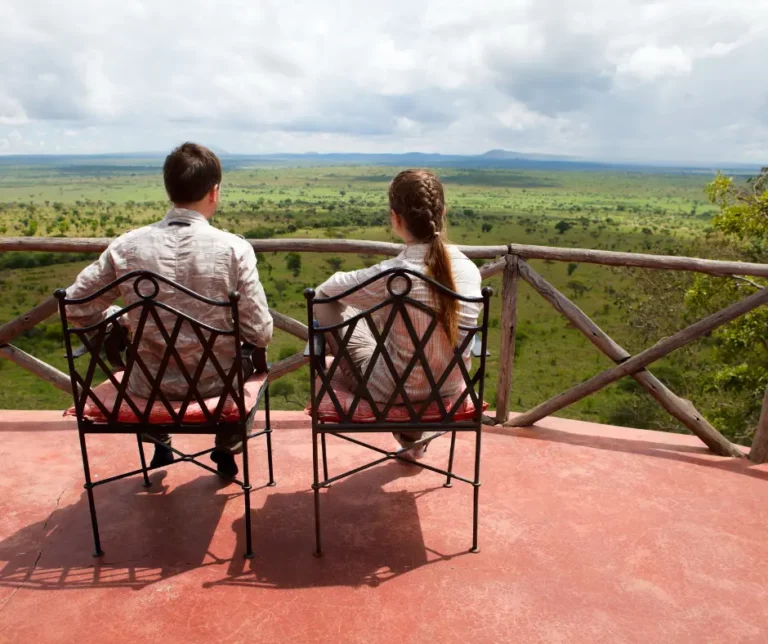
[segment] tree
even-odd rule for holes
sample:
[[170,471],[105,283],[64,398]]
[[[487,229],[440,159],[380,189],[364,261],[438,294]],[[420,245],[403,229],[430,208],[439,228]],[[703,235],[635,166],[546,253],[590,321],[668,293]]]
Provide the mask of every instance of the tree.
[[572,223],[562,220],[555,225],[555,229],[560,233],[558,234],[563,234],[572,227]]
[[[673,362],[679,369],[684,386],[675,389],[691,399],[711,423],[733,442],[751,444],[768,380],[768,309],[761,307],[714,331],[705,341],[676,350]],[[631,326],[640,335],[645,346],[735,302],[768,285],[766,280],[758,278],[704,276],[680,271],[633,271],[635,278],[632,288],[615,293],[615,304],[623,311]],[[706,238],[688,248],[680,248],[676,254],[700,255],[707,254],[738,260],[765,263],[768,259],[768,169],[763,169],[758,177],[740,184],[720,174],[707,188],[708,197],[719,209]]]
[[[714,331],[712,335],[719,367],[710,377],[710,387],[721,395],[723,401],[712,418],[727,434],[738,442],[749,443],[759,415],[763,394],[768,384],[768,309],[761,307]],[[751,178],[742,186],[720,173],[707,189],[708,199],[720,209],[713,220],[713,229],[721,233],[731,252],[739,253],[737,258],[755,262],[766,262],[768,258],[768,168],[763,168],[757,177]],[[722,308],[768,285],[765,280],[737,277],[716,278],[702,275],[696,277],[685,297],[686,308],[697,316],[706,315]]]
[[298,253],[291,252],[286,255],[286,266],[292,273],[294,277],[298,277],[301,271],[302,262],[301,257]]
[[288,286],[288,280],[276,280],[274,284],[276,289],[278,291],[278,295],[281,299]]
[[344,264],[344,260],[342,258],[335,256],[325,259],[326,263],[332,271],[336,272],[340,270]]
[[575,271],[578,268],[579,264],[577,263],[569,263],[567,267],[567,272],[568,276],[571,276]]
[[590,290],[588,286],[579,280],[570,280],[566,285],[571,291],[574,299],[580,297]]
[[491,231],[493,227],[491,224],[487,223],[483,223],[481,228],[483,233],[487,233]]

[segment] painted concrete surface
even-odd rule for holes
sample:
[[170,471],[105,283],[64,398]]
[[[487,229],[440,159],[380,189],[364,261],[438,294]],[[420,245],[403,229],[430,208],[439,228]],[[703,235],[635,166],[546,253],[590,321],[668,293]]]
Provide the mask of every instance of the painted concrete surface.
[[[691,437],[609,427],[551,418],[534,428],[515,430],[490,429],[484,432],[479,555],[466,552],[471,543],[471,487],[460,483],[444,490],[441,476],[389,462],[340,482],[322,492],[325,558],[313,558],[310,431],[305,416],[295,413],[276,413],[274,441],[277,487],[266,488],[266,461],[261,439],[252,440],[254,560],[243,560],[243,503],[238,488],[222,486],[217,478],[188,463],[155,472],[149,492],[133,477],[95,489],[105,557],[94,560],[75,426],[55,412],[0,412],[0,642],[265,642],[720,642],[768,642],[768,467],[711,456]],[[103,477],[137,466],[136,442],[131,436],[89,438],[94,474]],[[371,459],[360,447],[329,437],[331,474]],[[473,444],[467,435],[458,441],[457,473],[471,474]],[[430,447],[427,463],[446,464],[448,441],[441,438]],[[184,450],[204,449],[208,437],[178,437],[176,444]],[[381,435],[374,442],[386,446],[392,438]]]

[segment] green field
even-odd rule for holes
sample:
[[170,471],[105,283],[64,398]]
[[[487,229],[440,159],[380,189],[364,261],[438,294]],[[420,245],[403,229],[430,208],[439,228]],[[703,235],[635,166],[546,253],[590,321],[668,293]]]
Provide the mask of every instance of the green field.
[[[710,251],[700,242],[706,239],[714,209],[706,201],[703,189],[711,175],[620,171],[468,170],[441,168],[436,170],[445,183],[451,241],[463,244],[520,243],[666,254],[688,253],[696,245],[705,257]],[[225,172],[222,205],[214,224],[249,237],[309,237],[392,240],[387,227],[386,185],[396,171],[391,167],[351,166],[238,167]],[[121,164],[62,167],[0,166],[0,235],[110,237],[161,218],[167,208],[159,169],[138,160]],[[611,364],[529,287],[522,284],[517,358],[512,399],[513,410],[526,409],[607,367]],[[636,272],[584,264],[532,262],[536,269],[572,298],[614,338],[632,352],[643,348],[642,336],[628,323],[627,312],[616,304],[616,293],[632,291],[638,277]],[[0,253],[0,321],[7,321],[35,305],[57,287],[69,285],[86,261],[51,255]],[[301,269],[294,275],[287,265],[285,252],[259,254],[260,272],[271,307],[303,321],[306,316],[302,292],[336,270],[360,268],[379,259],[354,255],[301,254]],[[640,408],[632,381],[622,382],[563,411],[565,417],[678,430],[676,424],[651,406]],[[63,408],[68,397],[4,360],[0,359],[0,408]],[[60,333],[55,318],[14,343],[65,371]],[[289,409],[303,408],[308,396],[307,371],[299,371],[275,384],[274,406]],[[500,278],[489,280],[495,291],[491,312],[490,365],[486,399],[494,401],[499,344]],[[668,373],[679,394],[694,396],[695,388],[674,357],[654,370],[661,376]],[[279,332],[269,352],[273,361],[302,349],[302,342]],[[693,363],[707,368],[708,350],[705,344],[694,350]],[[693,401],[706,413],[710,393]]]

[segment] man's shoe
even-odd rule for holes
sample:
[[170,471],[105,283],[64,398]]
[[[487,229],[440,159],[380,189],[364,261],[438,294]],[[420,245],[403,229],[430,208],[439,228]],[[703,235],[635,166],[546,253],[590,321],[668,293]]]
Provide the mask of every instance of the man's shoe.
[[217,464],[217,472],[222,476],[228,478],[235,478],[239,471],[233,454],[215,449],[211,454],[211,460]]
[[154,453],[149,467],[161,467],[166,466],[174,462],[175,458],[173,451],[168,446],[155,444]]

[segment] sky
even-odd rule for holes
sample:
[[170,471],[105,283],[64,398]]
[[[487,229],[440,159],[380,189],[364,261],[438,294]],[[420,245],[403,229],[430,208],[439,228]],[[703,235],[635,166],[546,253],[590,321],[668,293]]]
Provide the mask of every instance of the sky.
[[1,0],[0,13],[0,155],[165,151],[188,139],[232,153],[366,152],[476,154],[495,148],[608,160],[767,163],[768,159],[768,88],[765,61],[768,57],[768,3],[764,0],[522,0],[362,1],[220,0],[204,2],[168,0]]

